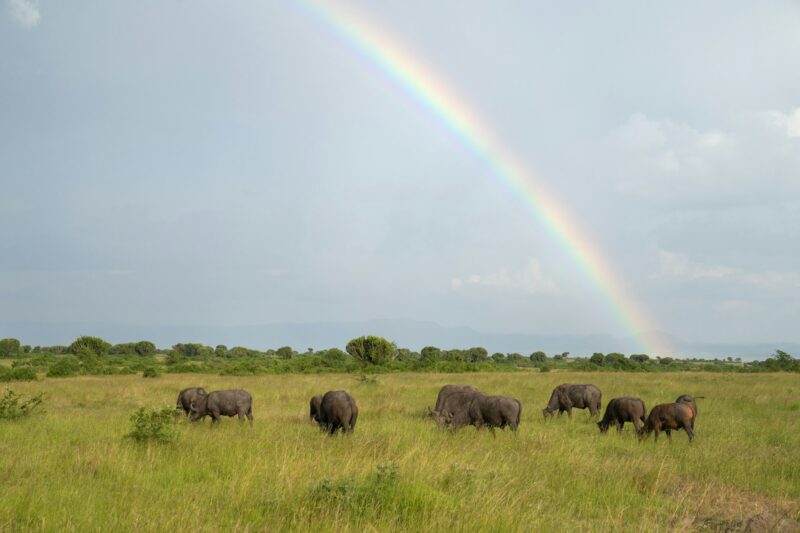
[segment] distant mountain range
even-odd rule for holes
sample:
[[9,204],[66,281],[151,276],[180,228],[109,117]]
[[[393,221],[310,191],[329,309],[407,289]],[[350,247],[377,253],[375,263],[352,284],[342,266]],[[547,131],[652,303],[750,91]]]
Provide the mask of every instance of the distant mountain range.
[[[634,338],[623,339],[602,335],[551,335],[483,332],[467,327],[445,327],[434,322],[409,319],[388,319],[367,321],[304,323],[280,323],[246,326],[182,326],[170,325],[136,326],[88,322],[68,323],[0,322],[0,338],[15,337],[24,344],[37,345],[65,345],[81,335],[95,335],[113,343],[141,340],[150,340],[160,347],[166,348],[180,342],[197,342],[213,346],[223,344],[229,347],[242,346],[262,350],[288,345],[301,352],[311,348],[318,349],[334,347],[343,348],[350,339],[363,335],[378,335],[395,342],[398,346],[418,350],[427,345],[448,348],[484,347],[491,353],[498,352],[507,353],[516,352],[526,355],[540,349],[548,354],[567,352],[577,356],[614,352],[629,354],[639,351]],[[694,342],[668,337],[673,357],[740,357],[744,359],[764,359],[779,349],[800,356],[800,342],[727,343],[723,342]]]

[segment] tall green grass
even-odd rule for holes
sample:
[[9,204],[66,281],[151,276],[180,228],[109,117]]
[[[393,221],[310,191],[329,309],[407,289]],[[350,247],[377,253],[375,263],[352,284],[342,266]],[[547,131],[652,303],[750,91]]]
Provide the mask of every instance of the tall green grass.
[[[790,374],[601,374],[516,372],[509,374],[389,374],[361,382],[351,375],[300,375],[245,377],[170,375],[145,380],[138,376],[82,377],[13,384],[16,392],[28,395],[47,393],[40,413],[14,421],[0,421],[0,530],[233,530],[440,531],[622,530],[639,531],[695,529],[704,524],[738,524],[763,511],[800,518],[800,378]],[[684,393],[707,396],[699,401],[696,441],[690,446],[685,434],[638,443],[629,424],[622,435],[601,435],[585,410],[544,423],[541,412],[553,387],[562,382],[593,382],[603,390],[603,405],[614,396],[639,395],[650,408]],[[131,431],[130,415],[138,408],[173,406],[179,389],[199,385],[207,389],[244,388],[253,393],[255,426],[241,425],[232,417],[217,425],[177,421],[177,437],[172,444],[140,444],[123,436]],[[521,431],[492,433],[468,427],[456,432],[438,429],[423,415],[443,384],[468,382],[489,393],[513,395],[523,403]],[[330,438],[308,422],[308,399],[314,394],[345,388],[357,399],[360,412],[355,434]]]

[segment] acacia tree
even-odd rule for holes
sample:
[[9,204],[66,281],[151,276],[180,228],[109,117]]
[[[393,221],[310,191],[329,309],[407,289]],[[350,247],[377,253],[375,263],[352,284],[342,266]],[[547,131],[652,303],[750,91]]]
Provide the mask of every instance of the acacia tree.
[[381,365],[392,360],[394,355],[395,349],[394,345],[386,339],[376,336],[364,336],[350,340],[346,346],[346,350],[350,355],[363,364]]

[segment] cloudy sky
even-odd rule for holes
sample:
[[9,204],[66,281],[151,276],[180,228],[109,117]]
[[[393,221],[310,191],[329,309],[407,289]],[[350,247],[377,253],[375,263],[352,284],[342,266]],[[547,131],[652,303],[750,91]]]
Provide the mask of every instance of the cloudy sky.
[[[231,326],[287,322],[334,322],[407,317],[494,332],[630,336],[632,331],[562,246],[502,181],[422,105],[338,34],[305,3],[277,2],[0,0],[0,281],[0,336],[13,335],[13,323],[105,322],[126,326],[202,325]],[[800,341],[800,2],[591,2],[563,7],[550,2],[458,2],[328,2],[332,11],[353,10],[432,70],[553,193],[607,260],[658,332],[695,341]]]

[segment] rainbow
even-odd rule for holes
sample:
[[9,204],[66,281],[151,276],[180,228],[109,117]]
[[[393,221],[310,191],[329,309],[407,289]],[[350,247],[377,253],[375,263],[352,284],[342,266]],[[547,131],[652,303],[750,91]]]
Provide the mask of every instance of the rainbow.
[[331,2],[301,1],[297,4],[350,48],[359,54],[412,98],[443,127],[464,146],[498,179],[507,186],[533,216],[565,251],[574,263],[607,302],[618,322],[646,353],[654,355],[667,355],[666,347],[656,335],[646,313],[615,274],[609,263],[564,207],[546,188],[542,180],[526,169],[522,162],[485,123],[479,120],[472,108],[418,59],[389,37],[386,30],[348,6]]

